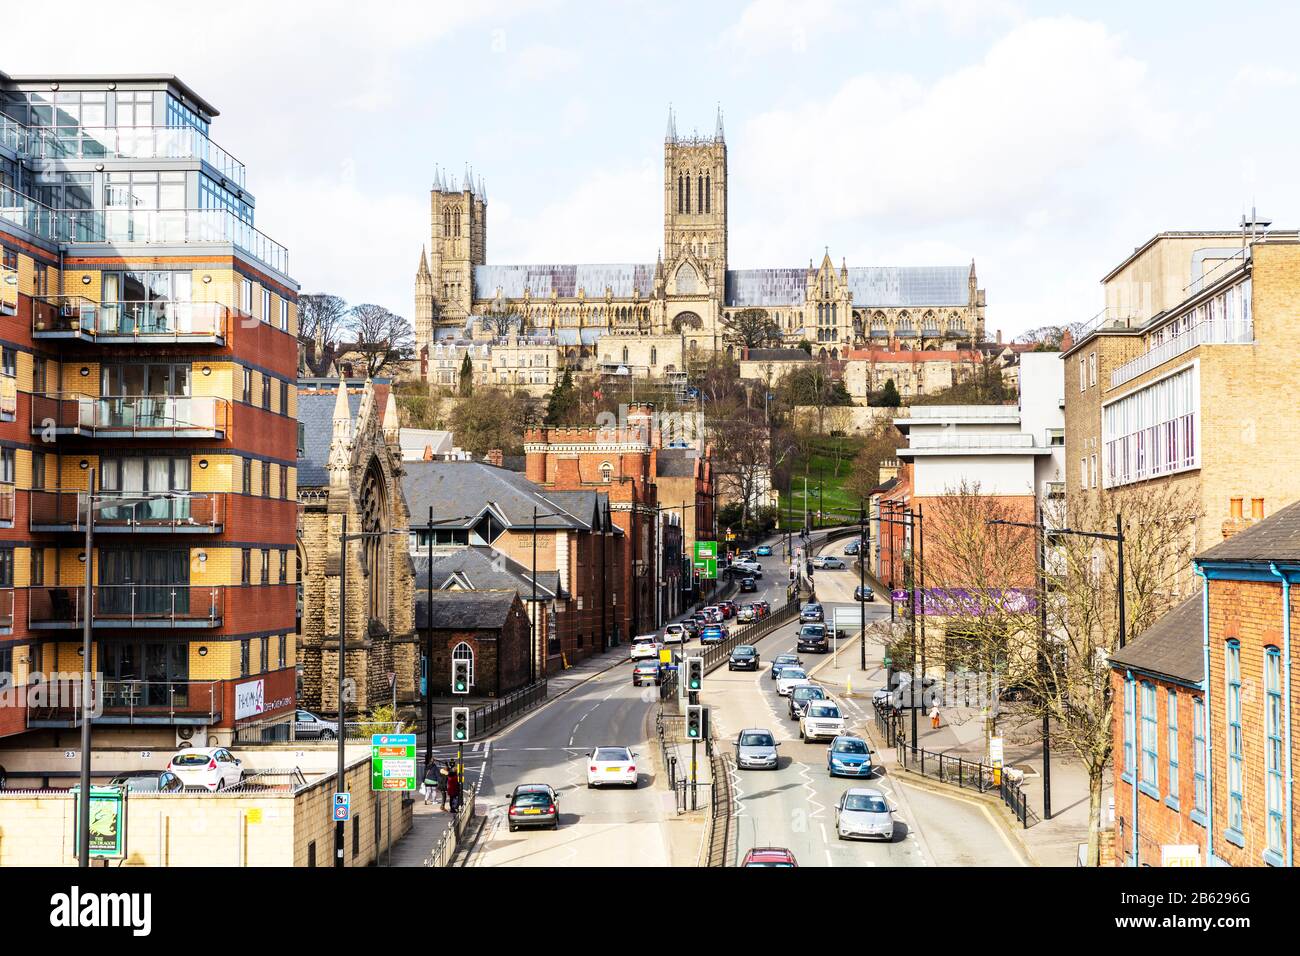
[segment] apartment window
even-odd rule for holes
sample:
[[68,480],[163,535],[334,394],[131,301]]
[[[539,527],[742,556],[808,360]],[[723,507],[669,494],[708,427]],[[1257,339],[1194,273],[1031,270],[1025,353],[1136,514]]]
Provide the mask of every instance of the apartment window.
[[48,360],[40,356],[33,356],[33,391],[37,393],[42,393],[48,390],[47,382],[48,378]]
[[1227,642],[1225,649],[1225,665],[1227,744],[1228,828],[1237,834],[1241,833],[1243,825],[1244,791],[1243,765],[1244,761],[1242,724],[1242,690],[1240,666],[1240,644],[1234,639]]
[[45,548],[32,548],[30,552],[30,577],[32,586],[40,586],[44,584],[45,556]]
[[250,640],[246,639],[240,642],[240,677],[250,676],[251,668],[251,651]]
[[287,635],[281,634],[278,639],[278,667],[283,670],[287,665]]
[[1152,789],[1158,788],[1158,724],[1156,711],[1157,703],[1156,689],[1153,683],[1143,682],[1141,686],[1142,755],[1141,784]]
[[313,868],[316,866],[316,841],[311,841],[308,846],[307,857],[307,866]]
[[242,311],[248,314],[252,314],[252,283],[245,279],[241,279],[241,293],[240,306]]
[[280,413],[286,416],[290,414],[289,389],[289,383],[286,381],[280,381]]
[[289,563],[289,552],[286,550],[280,550],[279,577],[279,583],[283,584],[287,583],[287,570]]
[[269,324],[271,320],[271,294],[269,290],[263,288],[262,295],[262,309],[261,320]]
[[0,587],[5,588],[12,588],[14,584],[14,548],[10,548],[0,549]]
[[260,638],[260,649],[259,672],[266,673],[270,668],[270,636],[264,636]]
[[1085,356],[1080,355],[1079,360],[1079,389],[1081,393],[1085,391],[1087,386],[1086,381],[1086,365]]
[[16,350],[10,347],[0,347],[0,374],[12,377],[16,377]]
[[1203,698],[1197,697],[1193,699],[1194,740],[1194,801],[1193,808],[1196,813],[1205,814],[1207,806],[1207,757],[1206,734],[1206,712]]
[[241,584],[246,585],[251,584],[251,549],[245,548],[241,550]]
[[1095,386],[1097,383],[1097,356],[1095,352],[1091,352],[1088,357],[1089,381],[1089,386]]
[[286,300],[280,298],[278,311],[279,315],[279,328],[283,331],[288,331],[288,304]]
[[270,580],[270,557],[271,551],[268,549],[261,549],[260,583],[264,585],[269,584]]
[[1080,475],[1081,487],[1086,490],[1089,486],[1088,479],[1088,472],[1087,457],[1085,456],[1080,459]]
[[251,459],[241,458],[242,482],[242,494],[247,495],[252,495],[252,463]]
[[271,409],[271,378],[266,375],[262,375],[262,391],[261,404],[264,409]]
[[1098,455],[1092,454],[1089,460],[1089,486],[1094,488],[1098,486]]
[[1266,648],[1264,664],[1265,714],[1265,764],[1266,830],[1267,848],[1271,853],[1281,854],[1283,850],[1283,835],[1284,793],[1283,776],[1284,760],[1283,737],[1282,669],[1280,651],[1276,646]]
[[1124,697],[1124,772],[1131,782],[1135,765],[1134,742],[1133,738],[1134,730],[1134,696],[1135,692],[1133,679],[1129,678],[1125,680]]
[[15,449],[11,448],[0,449],[0,484],[13,484],[15,480]]
[[1049,446],[1064,446],[1065,442],[1065,433],[1063,428],[1054,428],[1048,430],[1048,442]]
[[34,451],[32,455],[32,490],[43,490],[46,485],[46,453],[37,451]]
[[1169,689],[1167,693],[1167,760],[1168,766],[1167,781],[1167,800],[1176,807],[1179,797],[1179,782],[1178,699],[1175,689]]
[[251,389],[252,375],[251,370],[247,368],[242,368],[243,375],[242,380],[242,399],[244,403],[251,404],[252,388]]
[[261,462],[261,492],[262,496],[271,496],[271,484],[270,475],[271,463],[267,461]]
[[1199,467],[1198,430],[1199,384],[1197,369],[1192,366],[1127,395],[1103,408],[1102,415],[1105,462],[1104,482],[1111,486],[1139,481],[1178,471]]

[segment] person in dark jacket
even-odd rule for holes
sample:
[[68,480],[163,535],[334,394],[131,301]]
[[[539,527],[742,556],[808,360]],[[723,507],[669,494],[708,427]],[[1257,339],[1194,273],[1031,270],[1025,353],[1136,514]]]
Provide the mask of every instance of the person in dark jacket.
[[438,789],[439,794],[440,810],[447,810],[448,782],[451,765],[450,762],[446,762],[443,766],[438,769],[436,785]]
[[439,789],[440,773],[440,767],[435,757],[430,760],[425,769],[422,779],[425,805],[431,805],[435,791]]
[[447,795],[449,799],[451,812],[456,813],[460,808],[461,784],[457,770],[454,765],[450,768],[447,778]]

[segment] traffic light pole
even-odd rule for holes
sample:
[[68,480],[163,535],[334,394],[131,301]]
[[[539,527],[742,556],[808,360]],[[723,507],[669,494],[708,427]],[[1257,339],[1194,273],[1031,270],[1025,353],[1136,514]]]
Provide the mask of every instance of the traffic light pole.
[[[336,792],[341,793],[345,791],[345,765],[346,713],[344,704],[346,611],[347,584],[348,516],[346,511],[342,516],[339,575],[339,618],[337,680],[338,731],[337,736],[337,783]],[[340,819],[335,821],[335,868],[344,867],[345,828],[346,822]],[[427,610],[433,612],[431,606]]]

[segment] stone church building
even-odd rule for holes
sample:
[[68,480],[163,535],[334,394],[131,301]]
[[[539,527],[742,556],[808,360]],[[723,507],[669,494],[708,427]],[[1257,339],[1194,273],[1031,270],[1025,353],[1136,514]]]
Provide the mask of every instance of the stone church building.
[[[400,484],[403,472],[396,403],[387,383],[337,381],[331,385],[305,382],[299,391],[298,499],[299,503],[298,554],[302,592],[298,645],[301,657],[300,704],[308,709],[337,714],[338,640],[341,572],[346,578],[345,697],[347,713],[365,713],[394,699],[389,674],[395,675],[399,709],[419,701],[419,652],[414,629],[413,572],[409,555],[409,515]],[[347,521],[347,561],[342,561],[344,517]]]
[[810,257],[807,268],[732,269],[728,257],[728,155],[720,110],[713,135],[679,135],[671,110],[664,143],[663,234],[655,262],[615,264],[517,265],[487,263],[487,195],[481,179],[468,170],[460,182],[439,170],[430,194],[430,247],[422,252],[415,280],[416,352],[445,338],[496,339],[517,331],[553,342],[566,362],[628,351],[599,342],[603,337],[633,337],[649,375],[680,373],[691,352],[725,347],[724,319],[744,309],[760,309],[777,324],[788,344],[810,341],[817,353],[838,359],[847,348],[896,342],[907,348],[928,348],[982,341],[986,299],[973,266],[835,266],[827,248],[818,264]]

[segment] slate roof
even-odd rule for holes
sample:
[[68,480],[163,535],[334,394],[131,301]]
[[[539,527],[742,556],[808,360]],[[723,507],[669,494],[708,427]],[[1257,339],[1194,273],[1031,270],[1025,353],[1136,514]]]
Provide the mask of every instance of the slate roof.
[[[335,390],[323,390],[317,391],[299,391],[297,401],[297,418],[304,426],[304,446],[303,455],[297,459],[297,486],[301,488],[316,488],[328,485],[328,454],[333,435],[333,412],[337,398]],[[348,397],[350,413],[355,420],[363,395],[349,390]]]
[[[433,594],[432,617],[432,629],[461,630],[499,630],[507,621],[518,595],[512,590],[498,591],[440,591]],[[416,630],[429,627],[426,602],[422,594],[416,600]]]
[[1169,611],[1124,648],[1115,651],[1110,657],[1111,666],[1118,669],[1128,668],[1155,676],[1169,678],[1188,683],[1200,683],[1204,676],[1204,641],[1202,595],[1198,593]]
[[699,455],[688,449],[663,449],[656,455],[657,475],[663,477],[695,477]]
[[749,348],[740,361],[799,361],[806,362],[814,360],[810,354],[799,348]]
[[579,288],[584,289],[587,299],[603,299],[608,286],[615,298],[631,298],[635,288],[642,297],[648,297],[653,290],[655,264],[479,265],[473,269],[473,295],[476,300],[494,299],[499,288],[506,299],[522,299],[526,287],[533,299],[549,298],[553,290],[561,298],[575,297]]
[[[532,597],[531,568],[485,546],[472,546],[449,552],[433,553],[433,586],[435,590],[451,589],[447,585],[452,581],[462,589],[489,591],[502,590],[515,590],[525,602]],[[539,571],[537,578],[537,594],[539,600],[550,600],[562,592],[557,571]],[[427,594],[429,578],[427,554],[411,554],[415,576],[414,586],[418,601]]]
[[[969,304],[969,268],[963,266],[941,267],[854,267],[846,271],[854,305],[864,307],[964,306]],[[800,306],[805,302],[808,270],[801,268],[767,269],[728,270],[726,277],[725,305],[729,307],[760,306]]]
[[1278,561],[1300,561],[1300,501],[1284,508],[1272,515],[1201,553],[1196,559],[1198,563],[1231,562],[1249,562],[1264,563]]
[[411,515],[427,515],[431,506],[442,529],[468,528],[476,523],[478,517],[490,504],[510,527],[532,527],[534,505],[538,512],[537,529],[548,530],[570,529],[583,530],[590,527],[585,510],[581,518],[568,510],[579,505],[576,501],[558,498],[562,493],[546,493],[522,474],[482,462],[468,461],[422,461],[407,463],[401,486]]

